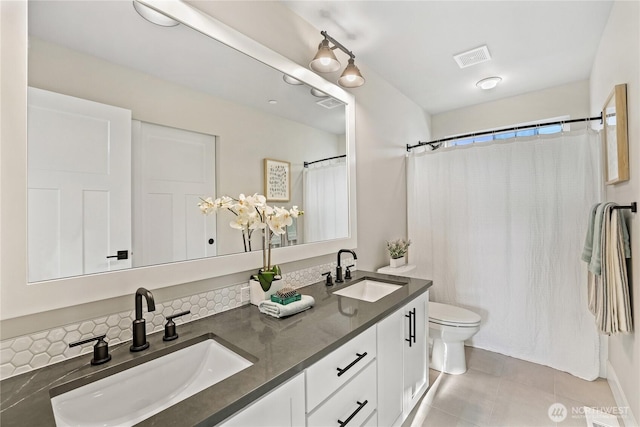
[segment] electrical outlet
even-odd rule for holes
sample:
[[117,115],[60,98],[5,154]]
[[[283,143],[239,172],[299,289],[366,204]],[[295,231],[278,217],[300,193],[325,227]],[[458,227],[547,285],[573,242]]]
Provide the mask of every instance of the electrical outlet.
[[248,287],[245,287],[241,288],[241,302],[245,302],[250,300],[250,287],[246,286]]

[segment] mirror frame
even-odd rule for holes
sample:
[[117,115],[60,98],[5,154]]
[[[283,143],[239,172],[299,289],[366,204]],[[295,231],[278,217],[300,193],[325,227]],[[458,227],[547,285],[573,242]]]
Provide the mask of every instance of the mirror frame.
[[[27,113],[28,5],[26,0],[11,2],[0,2],[0,39],[2,43],[0,80],[1,98],[0,185],[0,228],[2,235],[0,246],[0,270],[1,292],[0,319],[7,319],[132,294],[141,286],[152,290],[247,271],[255,271],[262,265],[261,251],[220,256],[187,261],[58,279],[28,284],[27,271]],[[355,99],[351,94],[296,63],[180,0],[141,0],[140,2],[170,16],[191,28],[328,94],[345,103],[349,206],[349,237],[341,239],[277,248],[273,256],[281,264],[334,253],[343,248],[357,248],[355,161]]]

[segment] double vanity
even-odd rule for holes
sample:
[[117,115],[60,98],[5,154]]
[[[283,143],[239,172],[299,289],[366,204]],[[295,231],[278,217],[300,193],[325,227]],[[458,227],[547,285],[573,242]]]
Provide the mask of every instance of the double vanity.
[[427,318],[429,281],[358,271],[345,283],[327,287],[323,281],[300,289],[301,293],[312,296],[317,302],[312,309],[284,319],[275,319],[260,313],[254,306],[248,305],[189,323],[177,325],[179,339],[163,342],[163,332],[148,335],[149,349],[131,353],[126,342],[111,348],[112,361],[98,366],[90,365],[91,355],[85,355],[5,380],[1,383],[2,425],[76,425],[207,426],[218,425],[233,426],[290,425],[325,426],[329,425],[384,426],[399,425],[428,387]]

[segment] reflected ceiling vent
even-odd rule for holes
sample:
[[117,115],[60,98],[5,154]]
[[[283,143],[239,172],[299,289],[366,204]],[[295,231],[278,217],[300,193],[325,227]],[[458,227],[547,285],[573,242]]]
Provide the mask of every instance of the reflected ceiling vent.
[[491,56],[488,49],[486,45],[480,47],[455,55],[454,54],[454,59],[460,68],[465,68],[471,66],[491,60]]
[[340,101],[336,99],[329,97],[316,102],[319,105],[327,109],[331,109],[335,108],[339,106],[343,106],[344,104]]

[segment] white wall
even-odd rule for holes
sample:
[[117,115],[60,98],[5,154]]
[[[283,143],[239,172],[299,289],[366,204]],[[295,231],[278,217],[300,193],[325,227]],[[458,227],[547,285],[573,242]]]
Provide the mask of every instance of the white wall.
[[[357,63],[366,80],[365,86],[349,90],[356,98],[356,151],[358,234],[358,268],[371,270],[389,264],[385,241],[407,236],[405,160],[406,144],[430,138],[429,117],[421,108],[361,63]],[[315,53],[321,40],[320,29],[315,28],[278,2],[263,1],[217,2],[189,1],[192,5],[298,63],[306,67]],[[337,53],[339,59],[346,64],[346,58]],[[334,82],[339,73],[332,76]],[[339,35],[332,35],[340,40]]]
[[[630,180],[616,185],[606,186],[606,200],[625,205],[633,201],[640,201],[640,36],[640,2],[615,1],[603,34],[590,77],[591,99],[590,104],[591,114],[599,114],[606,99],[616,84],[627,83]],[[609,361],[636,420],[640,422],[640,245],[640,215],[627,213],[627,223],[630,228],[632,257],[629,272],[635,328],[634,334],[614,336],[609,339]]]
[[[450,111],[432,116],[432,129],[433,139],[439,139],[444,137],[509,126],[524,123],[569,115],[572,118],[580,118],[589,116],[589,82],[585,80],[552,88]],[[501,90],[499,86],[493,90]]]

